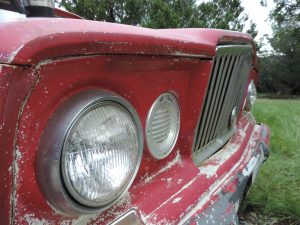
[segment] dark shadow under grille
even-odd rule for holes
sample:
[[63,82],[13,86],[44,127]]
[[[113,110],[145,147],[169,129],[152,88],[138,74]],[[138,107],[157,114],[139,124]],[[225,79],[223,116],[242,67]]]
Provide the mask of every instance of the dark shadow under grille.
[[235,122],[232,121],[232,113],[234,109],[237,115],[241,108],[246,87],[251,63],[251,54],[252,50],[251,46],[246,45],[238,46],[219,46],[214,61],[210,79],[200,119],[196,131],[193,151],[196,156],[196,162],[200,162],[209,157],[227,142],[234,132],[235,128]]

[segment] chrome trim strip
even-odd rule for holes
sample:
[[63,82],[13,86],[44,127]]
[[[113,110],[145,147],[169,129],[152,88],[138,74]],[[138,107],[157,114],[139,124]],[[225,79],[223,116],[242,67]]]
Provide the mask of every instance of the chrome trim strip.
[[189,54],[181,53],[173,53],[175,54],[169,53],[171,54],[166,54],[166,56],[172,56],[179,57],[192,58],[207,59],[212,59],[213,57],[206,55]]
[[131,210],[120,218],[119,218],[115,221],[110,224],[111,225],[144,225],[140,217],[136,211],[135,210]]

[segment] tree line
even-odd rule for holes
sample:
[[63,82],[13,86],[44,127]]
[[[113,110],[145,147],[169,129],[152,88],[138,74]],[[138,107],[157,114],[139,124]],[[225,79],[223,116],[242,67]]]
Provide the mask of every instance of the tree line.
[[[246,23],[249,19],[242,6],[240,0],[213,0],[197,3],[196,0],[62,0],[58,3],[67,10],[90,20],[94,20],[134,25],[157,29],[162,28],[186,28],[190,27],[199,28],[203,27],[242,31]],[[273,36],[267,38],[274,50],[269,54],[260,51],[262,46],[261,42],[255,42],[257,50],[260,54],[260,72],[259,91],[263,92],[281,94],[292,94],[296,95],[300,94],[300,12],[300,0],[274,0],[275,7],[268,17],[272,23]],[[256,24],[250,21],[250,27],[246,32],[255,38],[258,32]],[[261,0],[262,7],[267,4],[267,0]]]
[[275,7],[270,14],[269,17],[272,23],[273,36],[268,38],[269,41],[274,50],[273,50],[272,54],[265,55],[260,57],[261,73],[259,85],[259,91],[264,92],[288,95],[300,95],[300,0],[274,0]]

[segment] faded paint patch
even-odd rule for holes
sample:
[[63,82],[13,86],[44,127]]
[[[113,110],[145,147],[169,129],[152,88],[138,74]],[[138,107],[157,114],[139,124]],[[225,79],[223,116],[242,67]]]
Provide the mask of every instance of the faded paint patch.
[[19,170],[19,166],[18,162],[21,160],[22,156],[21,151],[20,153],[18,146],[16,149],[16,157],[15,172],[16,172],[15,175],[18,179],[19,172],[20,168]]
[[156,214],[152,215],[153,216],[149,218],[149,217],[142,212],[140,210],[139,214],[140,212],[141,219],[144,224],[149,225],[171,225],[175,224],[175,221],[170,221],[166,219],[164,219],[160,220],[159,222]]
[[55,62],[55,60],[47,59],[43,60],[38,63],[38,66],[40,66],[48,64]]
[[148,183],[152,181],[154,178],[170,169],[172,167],[177,164],[181,165],[182,164],[182,160],[181,156],[179,152],[179,150],[177,150],[176,155],[176,157],[171,161],[166,164],[166,166],[165,166],[157,172],[153,174],[150,176],[145,177],[144,181],[142,182],[147,183]]
[[220,166],[224,164],[224,162],[230,158],[239,148],[240,147],[239,145],[230,143],[231,144],[225,145],[223,149],[211,157],[204,165],[199,167],[201,174],[205,175],[207,179],[208,179],[214,176],[217,176],[217,172]]
[[72,221],[72,225],[86,225],[92,223],[96,221],[99,223],[100,222],[107,222],[107,218],[111,216],[112,215],[117,218],[123,215],[125,210],[124,209],[130,208],[131,202],[131,197],[129,193],[130,192],[126,192],[124,196],[121,198],[119,202],[118,202],[109,209],[108,212],[102,215],[101,213],[89,215],[85,215],[78,218]]
[[[18,147],[16,147],[15,156],[15,158],[12,164],[9,168],[9,170],[13,170],[13,176],[14,182],[13,191],[10,197],[10,202],[11,206],[14,206],[17,201],[18,196],[16,194],[16,189],[17,181],[19,178],[19,170],[20,172],[19,165],[19,161],[21,160],[22,156],[21,152],[19,151]],[[13,219],[13,218],[14,217],[10,218]]]
[[159,205],[153,212],[146,216],[146,220],[152,217],[153,217],[154,214],[155,216],[155,212],[158,211],[158,210],[169,202],[176,198],[176,196],[181,195],[183,191],[191,186],[199,177],[201,175],[200,172],[193,178],[193,179],[186,184],[178,191],[174,194],[168,199],[164,202]]
[[20,51],[24,46],[24,44],[19,47],[19,48],[12,52],[10,56],[8,57],[7,62],[10,63],[14,60],[15,57]]
[[161,180],[165,181],[167,184],[167,188],[171,187],[172,185],[172,178],[162,178]]
[[[227,182],[230,178],[235,170],[240,167],[243,163],[243,161],[245,161],[249,160],[248,163],[250,162],[251,152],[250,150],[249,152],[249,148],[252,150],[253,146],[250,141],[247,146],[246,149],[243,154],[239,161],[232,167],[230,171],[221,178],[219,179],[213,184],[210,187],[206,192],[201,195],[196,204],[191,206],[188,210],[185,211],[188,212],[184,215],[183,213],[181,216],[181,220],[178,225],[182,225],[183,224],[197,212],[203,208],[211,199],[214,196],[220,192],[222,188]],[[253,138],[254,132],[253,132],[250,139],[251,141]],[[238,146],[235,146],[235,147],[230,150],[234,151]],[[200,174],[202,174],[200,169]],[[224,150],[220,151],[221,152]]]
[[218,164],[212,164],[206,165],[200,168],[201,174],[207,175],[206,176],[207,180],[208,179],[214,176],[217,176],[216,171],[217,173],[217,171],[220,166],[219,162]]
[[183,182],[183,179],[178,179],[177,184],[179,184]]
[[32,225],[51,225],[55,223],[51,223],[47,221],[44,219],[40,219],[36,218],[34,214],[32,213],[28,214],[27,214],[23,217],[23,221],[26,221],[27,224]]
[[174,204],[175,204],[181,201],[182,197],[177,197],[179,198],[175,198],[172,202]]

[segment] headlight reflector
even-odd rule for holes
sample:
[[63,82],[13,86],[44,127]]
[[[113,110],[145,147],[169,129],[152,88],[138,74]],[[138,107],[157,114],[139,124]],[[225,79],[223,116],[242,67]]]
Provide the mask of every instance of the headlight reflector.
[[176,143],[179,131],[180,125],[180,113],[178,104],[176,98],[170,93],[165,93],[160,95],[153,104],[148,114],[146,124],[146,138],[147,144],[151,154],[157,159],[161,159],[167,157],[171,152]]
[[244,109],[250,111],[254,104],[256,100],[257,96],[257,92],[256,87],[253,80],[251,80],[248,86],[248,89],[246,98],[245,102]]
[[94,207],[102,206],[114,200],[126,188],[132,177],[138,162],[138,132],[132,117],[126,109],[117,103],[107,102],[93,106],[81,115],[73,125],[66,138],[62,154],[62,172],[65,184],[68,190],[75,199],[82,204]]

